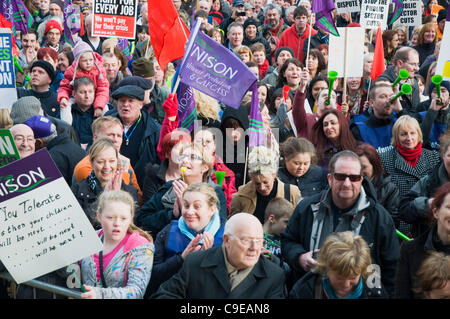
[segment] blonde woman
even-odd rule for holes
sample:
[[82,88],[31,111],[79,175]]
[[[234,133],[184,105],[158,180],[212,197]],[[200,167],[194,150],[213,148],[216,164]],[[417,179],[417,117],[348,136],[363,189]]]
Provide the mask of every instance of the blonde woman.
[[276,154],[265,146],[256,146],[250,151],[248,159],[248,171],[250,178],[250,182],[240,187],[237,193],[233,194],[230,211],[230,215],[242,212],[253,214],[264,224],[264,216],[266,207],[270,200],[277,197],[286,198],[295,208],[301,196],[299,188],[295,185],[285,184],[278,179],[277,175],[279,159]]
[[220,113],[220,109],[219,102],[215,99],[199,91],[194,89],[194,97],[197,113],[197,120],[201,121],[203,126],[219,128],[220,130],[221,125],[219,111]]
[[89,160],[91,164],[92,170],[87,177],[79,182],[73,184],[71,189],[84,211],[87,215],[94,227],[98,225],[95,219],[96,201],[103,191],[116,190],[123,190],[129,192],[136,202],[139,202],[138,191],[134,186],[125,184],[122,178],[124,170],[121,166],[121,162],[118,151],[111,139],[107,138],[99,138],[94,142],[89,151]]
[[387,298],[386,292],[382,286],[369,288],[367,284],[370,275],[374,272],[375,268],[371,266],[372,262],[368,245],[364,239],[360,236],[353,236],[352,231],[346,231],[332,234],[328,236],[319,252],[316,267],[294,284],[289,296],[290,299],[360,299]]
[[98,235],[103,243],[103,250],[82,260],[81,265],[82,280],[85,292],[80,296],[84,299],[138,299],[143,297],[152,273],[154,244],[152,237],[137,227],[133,223],[135,202],[129,193],[121,190],[106,191],[100,195],[96,217],[101,226]]

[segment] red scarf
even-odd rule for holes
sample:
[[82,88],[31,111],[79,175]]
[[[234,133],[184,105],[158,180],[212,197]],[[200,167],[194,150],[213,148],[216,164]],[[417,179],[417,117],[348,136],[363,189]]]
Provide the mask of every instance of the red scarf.
[[403,147],[399,144],[397,144],[397,148],[399,152],[407,163],[412,167],[414,168],[416,165],[422,152],[422,143],[419,142],[415,148],[413,149],[408,149]]
[[260,75],[260,79],[263,79],[269,67],[269,63],[267,59],[265,59],[263,64],[258,66]]

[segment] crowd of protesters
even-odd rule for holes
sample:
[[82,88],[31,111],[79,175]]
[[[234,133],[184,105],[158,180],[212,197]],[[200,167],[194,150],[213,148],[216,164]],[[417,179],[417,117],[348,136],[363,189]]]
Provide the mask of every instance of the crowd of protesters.
[[[411,28],[395,23],[382,32],[385,70],[376,80],[370,77],[376,41],[373,30],[365,30],[364,52],[351,52],[365,62],[361,77],[330,81],[328,71],[330,31],[316,24],[310,0],[161,0],[172,3],[188,29],[197,18],[203,19],[200,30],[238,56],[256,76],[265,145],[249,147],[249,122],[252,94],[250,90],[236,109],[193,89],[199,127],[191,132],[180,128],[177,97],[170,87],[180,59],[161,69],[150,42],[147,0],[138,0],[136,40],[129,41],[130,57],[117,47],[117,39],[92,36],[92,0],[72,0],[74,6],[83,17],[79,28],[65,24],[73,34],[74,44],[64,41],[63,0],[25,0],[25,4],[34,20],[28,31],[14,34],[19,55],[16,70],[17,101],[0,114],[1,128],[10,130],[22,159],[46,147],[102,242],[103,250],[79,261],[82,298],[289,298],[293,299],[450,298],[450,82],[444,79],[438,87],[432,80],[440,54],[450,54],[440,51],[449,1],[422,1],[422,24]],[[335,9],[331,14],[337,27],[361,28],[359,12],[338,14]],[[64,283],[66,274],[58,270],[37,279],[51,283]],[[413,87],[409,94],[393,98],[406,83]],[[24,287],[18,297],[29,298],[29,294]],[[409,77],[395,81],[405,69]],[[434,15],[432,5],[443,7]]]

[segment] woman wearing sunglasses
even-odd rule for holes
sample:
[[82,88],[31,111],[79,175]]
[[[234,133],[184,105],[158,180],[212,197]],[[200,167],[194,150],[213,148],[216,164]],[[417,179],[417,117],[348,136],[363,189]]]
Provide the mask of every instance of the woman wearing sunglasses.
[[200,145],[192,143],[184,145],[180,150],[178,162],[182,169],[181,178],[169,181],[165,184],[143,205],[136,218],[136,224],[145,230],[151,232],[153,237],[173,220],[178,219],[181,214],[183,192],[191,185],[197,183],[205,182],[214,187],[219,201],[217,206],[221,220],[225,221],[227,217],[226,199],[222,188],[211,180],[211,172],[214,160],[211,154]]

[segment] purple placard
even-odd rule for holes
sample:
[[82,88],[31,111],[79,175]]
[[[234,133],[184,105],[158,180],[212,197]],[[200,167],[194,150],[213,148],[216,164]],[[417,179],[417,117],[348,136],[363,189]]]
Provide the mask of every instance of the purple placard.
[[62,176],[47,150],[46,147],[33,154],[22,159],[13,162],[0,168],[0,202],[3,202],[21,195],[54,181]]
[[234,52],[226,48],[200,31],[192,42],[192,47],[185,58],[180,74],[181,79],[180,81],[222,102],[226,105],[236,108],[240,106],[242,99],[252,84],[257,81],[256,77]]

